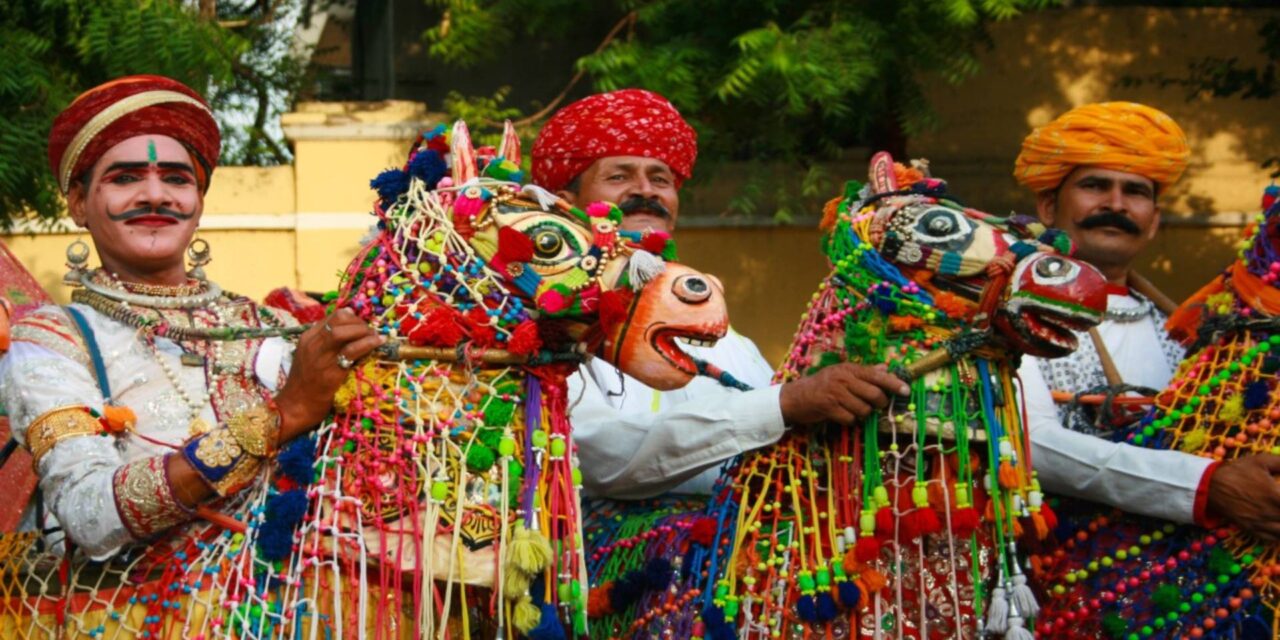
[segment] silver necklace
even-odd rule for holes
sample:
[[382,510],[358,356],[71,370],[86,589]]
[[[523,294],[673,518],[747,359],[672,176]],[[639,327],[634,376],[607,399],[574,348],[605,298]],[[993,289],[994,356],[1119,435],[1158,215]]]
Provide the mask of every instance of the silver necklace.
[[1106,320],[1123,324],[1132,323],[1138,321],[1151,315],[1154,309],[1154,305],[1151,300],[1134,295],[1140,302],[1139,306],[1126,309],[1111,309],[1109,306],[1104,315]]

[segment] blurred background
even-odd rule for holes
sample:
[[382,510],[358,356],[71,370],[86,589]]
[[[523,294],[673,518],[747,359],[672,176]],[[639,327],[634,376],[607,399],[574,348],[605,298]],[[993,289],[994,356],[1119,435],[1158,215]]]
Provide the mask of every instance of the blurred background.
[[1162,200],[1165,228],[1144,259],[1143,272],[1176,300],[1194,291],[1230,262],[1244,224],[1257,215],[1261,192],[1280,168],[1280,141],[1273,114],[1279,105],[1280,13],[1271,2],[1171,2],[1007,0],[266,0],[248,1],[0,0],[0,219],[0,239],[59,301],[66,245],[82,235],[65,222],[44,147],[52,118],[80,91],[123,73],[159,73],[181,79],[207,94],[224,128],[223,156],[208,196],[201,234],[214,248],[209,274],[229,289],[259,298],[277,285],[330,290],[370,224],[371,177],[402,162],[412,136],[436,124],[465,117],[482,142],[493,142],[504,119],[514,120],[527,144],[553,110],[594,91],[644,87],[669,97],[700,132],[696,176],[684,186],[677,239],[682,260],[725,280],[734,328],[755,340],[771,363],[781,362],[798,320],[825,270],[815,227],[822,205],[849,179],[865,179],[866,161],[875,150],[930,160],[930,167],[968,205],[998,214],[1032,211],[1033,199],[1010,176],[1020,142],[1030,129],[1081,103],[1133,99],[1165,110],[1187,130],[1194,155],[1188,173]]

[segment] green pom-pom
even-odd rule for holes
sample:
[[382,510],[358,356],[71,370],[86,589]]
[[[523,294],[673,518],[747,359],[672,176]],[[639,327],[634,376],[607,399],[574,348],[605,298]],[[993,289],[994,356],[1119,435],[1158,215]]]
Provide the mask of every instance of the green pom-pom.
[[503,437],[503,430],[494,428],[476,428],[475,438],[479,443],[491,449],[497,449]]
[[484,418],[483,419],[485,425],[489,427],[502,427],[506,426],[510,423],[515,410],[515,403],[498,399],[490,399],[483,409]]
[[1177,609],[1182,600],[1181,593],[1178,587],[1170,584],[1163,584],[1156,588],[1151,595],[1151,601],[1160,613],[1168,613]]
[[480,473],[487,471],[493,466],[495,459],[495,454],[494,450],[490,448],[474,442],[467,450],[466,459],[466,463],[469,469],[475,472]]
[[661,254],[662,259],[669,262],[678,261],[677,249],[675,241],[669,239],[665,244]]
[[1207,566],[1211,572],[1218,575],[1229,574],[1231,567],[1235,562],[1231,554],[1219,546],[1215,546],[1210,551],[1207,562]]
[[1121,615],[1114,613],[1107,613],[1102,620],[1102,627],[1106,635],[1111,638],[1122,639],[1126,637],[1128,632],[1128,623]]

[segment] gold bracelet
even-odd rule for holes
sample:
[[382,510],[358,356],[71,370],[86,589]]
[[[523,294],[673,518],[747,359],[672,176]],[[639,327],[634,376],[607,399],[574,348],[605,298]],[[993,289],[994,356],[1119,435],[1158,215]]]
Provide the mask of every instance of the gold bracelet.
[[32,456],[34,466],[38,466],[41,459],[60,441],[75,437],[99,435],[103,430],[102,423],[91,415],[87,406],[70,406],[53,409],[37,417],[30,425],[25,434],[26,445]]
[[264,406],[258,406],[231,417],[227,420],[226,428],[234,440],[248,455],[259,458],[266,458],[274,453],[274,444],[278,439],[281,421],[279,414],[270,410]]

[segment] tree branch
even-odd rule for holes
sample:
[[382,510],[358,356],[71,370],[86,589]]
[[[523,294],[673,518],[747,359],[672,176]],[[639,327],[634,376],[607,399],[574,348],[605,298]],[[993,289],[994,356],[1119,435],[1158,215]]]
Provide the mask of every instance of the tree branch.
[[[546,117],[556,110],[570,92],[585,75],[585,70],[579,68],[563,89],[554,99],[538,112],[514,122],[514,126],[527,126]],[[631,26],[633,29],[638,17],[636,11],[631,11],[615,24],[596,48],[592,55],[600,53],[617,37],[624,27]]]

